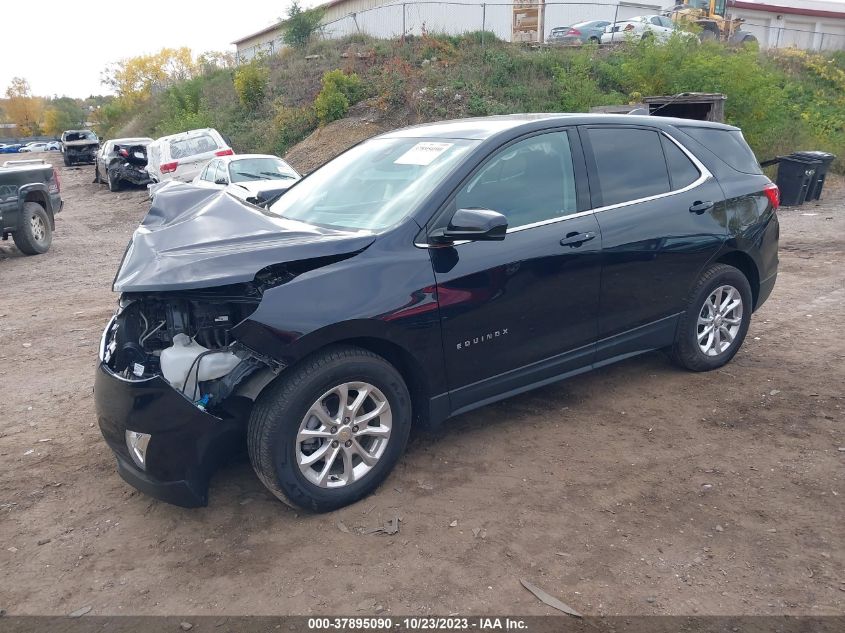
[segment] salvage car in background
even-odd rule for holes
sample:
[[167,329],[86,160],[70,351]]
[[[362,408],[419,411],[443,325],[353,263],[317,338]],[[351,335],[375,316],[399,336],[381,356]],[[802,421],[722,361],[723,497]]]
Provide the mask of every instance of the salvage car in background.
[[778,261],[778,188],[766,177],[738,128],[710,122],[647,116],[533,114],[441,122],[389,132],[355,146],[297,183],[266,212],[217,190],[183,186],[160,192],[129,244],[112,287],[121,294],[118,309],[102,335],[95,384],[97,419],[123,478],[147,494],[187,507],[206,504],[209,478],[226,453],[247,446],[254,469],[268,489],[285,502],[322,512],[359,500],[384,480],[404,450],[412,422],[430,425],[497,400],[654,349],[668,349],[678,365],[697,372],[715,369],[730,361],[743,343],[753,311],[765,302],[774,287]]
[[230,155],[234,153],[220,134],[215,129],[207,128],[185,132],[156,139],[147,147],[147,170],[153,182],[164,182],[170,180],[189,182],[195,178],[210,160],[216,157]]
[[610,21],[600,20],[594,20],[576,23],[570,27],[557,27],[552,29],[547,40],[548,44],[571,45],[581,45],[589,42],[600,43],[601,39],[606,27],[610,25]]
[[80,162],[94,162],[99,148],[99,139],[93,131],[89,130],[67,130],[61,134],[61,149],[63,156],[65,166],[71,166]]
[[147,185],[151,180],[145,168],[147,164],[147,146],[154,140],[147,137],[113,139],[105,142],[96,157],[94,183],[106,183],[111,191],[118,191],[123,183],[130,183],[136,185]]
[[646,15],[631,18],[608,25],[601,36],[601,44],[621,43],[630,39],[645,40],[652,38],[659,42],[666,42],[673,34],[677,33],[682,37],[690,39],[697,39],[695,35],[679,28],[670,18],[660,15]]
[[32,142],[20,148],[19,151],[21,153],[25,153],[44,152],[49,151],[48,143],[44,142]]
[[302,177],[283,159],[271,155],[255,154],[242,154],[217,158],[211,161],[194,180],[193,184],[201,187],[222,189],[228,187],[228,192],[251,203],[263,206],[274,201]]

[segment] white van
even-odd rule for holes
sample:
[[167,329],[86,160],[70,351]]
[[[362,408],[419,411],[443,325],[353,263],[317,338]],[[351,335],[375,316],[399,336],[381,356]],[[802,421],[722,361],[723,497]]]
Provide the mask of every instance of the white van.
[[154,182],[163,182],[171,180],[190,182],[198,175],[209,161],[217,156],[225,156],[235,154],[217,131],[210,128],[205,128],[159,138],[149,145],[147,149],[148,158],[147,171]]

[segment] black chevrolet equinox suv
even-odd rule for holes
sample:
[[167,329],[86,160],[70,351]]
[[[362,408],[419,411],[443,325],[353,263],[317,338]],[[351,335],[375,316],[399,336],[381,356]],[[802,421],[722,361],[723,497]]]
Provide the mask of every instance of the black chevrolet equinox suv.
[[160,193],[130,242],[114,282],[120,304],[102,337],[95,386],[97,416],[122,478],[149,495],[183,506],[206,505],[209,477],[223,458],[246,447],[258,477],[281,501],[321,512],[359,500],[384,480],[404,450],[412,424],[434,425],[477,407],[650,350],[665,349],[680,366],[698,372],[721,367],[736,354],[748,330],[751,315],[772,293],[778,264],[778,190],[762,172],[739,129],[725,125],[670,118],[581,114],[527,114],[435,123],[392,131],[357,145],[293,185],[269,210],[252,206],[224,192],[181,185]]

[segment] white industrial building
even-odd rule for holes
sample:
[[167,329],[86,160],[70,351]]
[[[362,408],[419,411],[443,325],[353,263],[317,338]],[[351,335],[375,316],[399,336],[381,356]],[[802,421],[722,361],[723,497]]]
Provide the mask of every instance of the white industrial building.
[[764,47],[782,48],[791,46],[811,50],[845,50],[845,3],[820,0],[729,0],[728,5],[731,13],[746,20],[744,28],[753,33]]
[[[361,32],[376,37],[391,38],[427,32],[455,34],[483,30],[495,33],[500,39],[511,41],[543,42],[553,28],[588,20],[617,20],[644,14],[657,13],[674,4],[673,0],[655,0],[590,3],[584,2],[525,0],[509,4],[504,0],[485,2],[478,0],[333,0],[324,4],[323,37],[335,38]],[[755,34],[763,47],[796,46],[813,50],[832,49],[845,49],[845,4],[821,0],[729,0],[730,13],[746,19],[749,30]],[[240,62],[248,60],[258,54],[276,52],[284,45],[278,23],[233,42]]]

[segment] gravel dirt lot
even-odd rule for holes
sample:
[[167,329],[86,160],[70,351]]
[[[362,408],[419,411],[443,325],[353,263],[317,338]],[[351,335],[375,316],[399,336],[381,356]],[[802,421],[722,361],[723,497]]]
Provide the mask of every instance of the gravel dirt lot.
[[[93,167],[64,168],[55,154],[48,157],[61,171],[65,209],[58,217],[53,246],[45,256],[23,257],[10,241],[0,244],[0,606],[10,614],[65,614],[89,605],[93,614],[395,614],[553,613],[519,585],[520,577],[529,580],[585,614],[845,614],[845,442],[843,385],[845,381],[845,187],[842,180],[829,181],[824,202],[781,211],[781,269],[774,295],[755,316],[744,348],[727,368],[703,375],[680,371],[657,352],[460,416],[435,435],[417,433],[397,468],[377,493],[356,505],[323,516],[294,512],[266,493],[245,459],[225,468],[213,479],[209,507],[189,511],[147,498],[122,482],[95,423],[92,387],[97,342],[117,300],[109,287],[129,236],[149,206],[142,191],[113,192],[92,183]],[[361,533],[396,515],[401,516],[401,532],[392,536]]]

